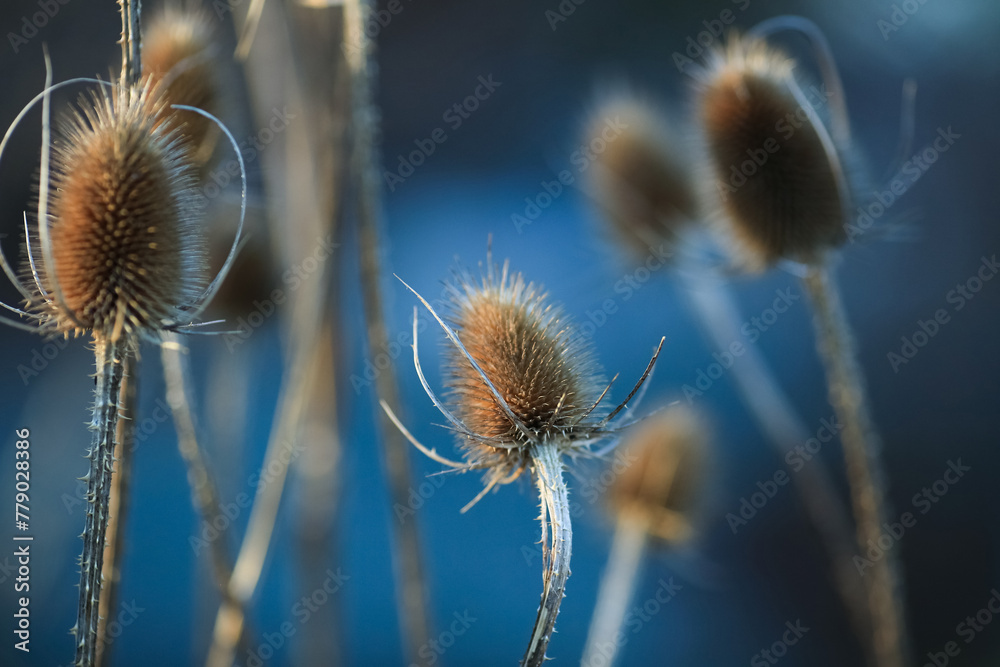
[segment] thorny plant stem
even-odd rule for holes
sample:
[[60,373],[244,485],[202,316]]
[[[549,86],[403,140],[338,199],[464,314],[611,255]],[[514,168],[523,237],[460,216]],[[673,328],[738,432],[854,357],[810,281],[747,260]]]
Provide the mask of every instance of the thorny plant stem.
[[[868,544],[878,541],[887,512],[887,503],[883,471],[880,456],[880,442],[870,416],[863,378],[857,364],[853,340],[836,287],[830,278],[828,265],[820,264],[811,268],[804,280],[815,309],[815,325],[818,347],[828,377],[830,401],[843,425],[841,436],[857,529],[856,536],[859,551],[864,552]],[[876,664],[880,667],[902,667],[908,663],[905,626],[900,589],[900,568],[895,551],[890,551],[871,565],[869,572],[861,574],[866,582]]]
[[546,661],[545,655],[564,594],[566,581],[570,573],[570,561],[572,546],[572,530],[567,488],[563,476],[563,466],[557,444],[549,441],[532,446],[532,463],[541,501],[541,516],[544,570],[543,577],[543,592],[529,644],[521,663],[522,667],[538,667]]
[[137,88],[142,76],[141,57],[141,42],[140,19],[142,0],[118,0],[122,21],[121,45],[122,49],[122,84],[129,88]]
[[[633,596],[646,547],[649,526],[646,521],[634,518],[618,519],[605,573],[602,577],[594,613],[588,633],[587,642],[581,662],[582,667],[601,665],[610,667],[614,664],[619,643],[616,638],[625,620],[628,606]],[[607,655],[605,647],[611,647],[612,655]]]
[[[852,559],[855,553],[850,519],[822,461],[816,457],[794,475],[795,486],[805,509],[827,550],[839,595],[850,616],[855,632],[868,654],[872,653],[868,607],[863,582],[859,580]],[[730,370],[734,382],[745,404],[770,445],[784,461],[788,453],[805,444],[811,435],[757,348],[752,345],[744,345],[744,354],[734,362]],[[692,269],[679,271],[685,282],[683,293],[712,343],[720,350],[728,350],[734,341],[742,340],[740,314],[727,288],[712,277],[702,277]]]
[[96,377],[97,382],[91,427],[94,432],[92,447],[89,452],[90,470],[87,476],[87,509],[82,551],[77,622],[75,627],[76,643],[76,667],[91,667],[95,664],[98,639],[98,626],[106,532],[113,471],[115,439],[119,414],[119,402],[125,359],[130,353],[130,341],[124,336],[114,341],[95,339]]
[[106,538],[107,542],[104,555],[103,578],[104,583],[99,608],[98,644],[95,664],[99,666],[109,664],[113,637],[109,636],[107,623],[118,603],[121,572],[121,562],[124,550],[124,530],[126,522],[131,479],[134,421],[137,393],[137,378],[134,374],[136,362],[135,357],[129,356],[125,361],[121,390],[122,408],[120,412],[116,438],[115,456],[118,468],[112,478],[111,496],[109,504],[109,521]]
[[[369,353],[373,357],[388,353],[388,339],[382,311],[381,278],[378,223],[379,205],[379,183],[376,138],[378,115],[373,99],[373,42],[366,33],[364,27],[372,9],[372,0],[349,0],[345,6],[345,43],[359,47],[347,50],[352,82],[353,162],[359,195],[360,241],[362,285]],[[403,640],[409,663],[420,665],[428,661],[417,652],[430,638],[427,595],[420,553],[420,545],[415,517],[407,520],[393,523],[395,530],[395,553],[399,584],[398,599]],[[383,412],[380,416],[380,431],[389,490],[393,505],[407,505],[411,481],[408,446]],[[395,412],[399,412],[400,401],[394,367],[391,363],[376,376],[375,391]]]

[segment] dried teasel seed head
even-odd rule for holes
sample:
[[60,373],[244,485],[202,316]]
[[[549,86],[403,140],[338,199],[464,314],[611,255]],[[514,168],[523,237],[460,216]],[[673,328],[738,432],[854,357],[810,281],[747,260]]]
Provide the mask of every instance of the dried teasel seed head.
[[651,250],[666,244],[668,248],[678,242],[678,235],[697,215],[697,199],[688,174],[683,164],[683,150],[668,128],[663,114],[652,105],[635,96],[620,95],[600,105],[587,124],[584,141],[585,145],[604,145],[587,172],[589,190],[597,205],[615,233],[639,257],[645,258]]
[[217,47],[211,19],[201,10],[179,8],[169,4],[161,11],[155,14],[143,31],[142,48],[142,63],[144,72],[154,87],[157,95],[162,97],[164,122],[173,128],[177,128],[199,158],[206,159],[212,148],[216,134],[216,126],[207,118],[187,111],[170,109],[170,104],[189,105],[217,115],[220,98],[220,81],[216,69]]
[[608,496],[611,507],[621,519],[639,521],[648,527],[649,533],[666,541],[675,543],[688,539],[692,533],[692,516],[702,496],[707,455],[707,431],[701,419],[688,409],[677,406],[651,418],[636,428],[621,447],[619,457],[625,467],[609,487]]
[[[157,330],[174,323],[199,295],[202,284],[202,250],[197,222],[200,211],[192,171],[175,133],[157,122],[158,109],[147,90],[104,92],[81,98],[80,110],[62,119],[59,138],[54,142],[49,207],[52,266],[41,266],[41,284],[48,296],[45,308],[56,330],[78,333],[91,329],[95,336],[115,340],[125,332],[155,337]],[[64,304],[55,303],[56,284],[63,295]],[[34,255],[41,258],[41,248]]]
[[532,442],[552,441],[561,447],[571,447],[574,440],[589,436],[598,420],[597,411],[588,412],[601,394],[602,379],[590,344],[578,334],[558,307],[550,304],[545,294],[518,274],[510,275],[506,264],[500,271],[491,265],[480,281],[465,275],[450,288],[453,326],[465,347],[523,425],[534,434],[530,439],[515,426],[476,370],[455,346],[448,345],[445,364],[450,407],[477,439],[459,435],[460,444],[471,464],[484,464],[496,478],[516,474],[528,464],[528,450]]
[[795,61],[761,40],[732,35],[725,50],[715,52],[700,82],[698,115],[702,124],[709,161],[711,198],[718,202],[722,215],[749,269],[764,269],[783,258],[806,262],[815,261],[824,251],[843,241],[845,214],[849,207],[848,189],[841,159],[820,116],[803,93],[793,73]]

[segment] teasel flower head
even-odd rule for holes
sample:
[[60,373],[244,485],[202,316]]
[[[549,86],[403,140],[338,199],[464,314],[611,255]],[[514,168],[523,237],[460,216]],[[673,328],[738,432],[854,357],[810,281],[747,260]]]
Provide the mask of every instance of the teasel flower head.
[[697,196],[690,178],[690,169],[686,164],[684,147],[668,126],[665,116],[657,107],[634,94],[617,94],[596,107],[587,123],[584,134],[584,145],[603,146],[586,173],[588,190],[602,216],[606,219],[615,235],[638,257],[646,257],[652,249],[675,246],[688,226],[698,217]]
[[568,495],[563,475],[563,456],[592,456],[591,445],[616,436],[622,427],[609,425],[644,386],[662,346],[662,340],[639,381],[622,404],[607,412],[600,407],[611,385],[604,387],[590,346],[545,294],[518,274],[511,274],[506,263],[500,269],[488,259],[485,275],[477,279],[463,272],[449,286],[444,318],[424,299],[414,292],[444,330],[450,342],[444,366],[449,390],[445,402],[438,399],[421,371],[417,344],[418,320],[414,311],[414,364],[423,388],[455,432],[466,460],[455,462],[422,445],[400,422],[384,399],[380,405],[408,440],[432,459],[456,471],[484,470],[487,485],[462,511],[466,511],[498,484],[510,483],[530,468],[540,495],[544,569],[543,592],[528,648],[520,664],[526,667],[543,665],[568,576],[572,537]]
[[762,40],[732,34],[725,48],[714,51],[704,72],[698,78],[698,116],[701,122],[709,177],[704,181],[707,199],[715,203],[720,219],[748,270],[762,270],[782,259],[810,263],[843,241],[845,216],[850,207],[850,190],[840,154],[819,112],[812,106],[795,75],[796,61]]
[[651,535],[670,543],[680,543],[692,537],[696,514],[704,497],[706,463],[708,456],[708,434],[703,420],[687,407],[675,406],[650,418],[631,432],[618,451],[626,466],[608,489],[609,504],[620,520],[641,522]]
[[[48,86],[22,110],[0,143],[0,156],[19,122],[36,103],[43,102],[42,160],[36,229],[31,230],[25,218],[26,264],[22,281],[0,251],[0,268],[25,299],[25,311],[1,302],[0,307],[32,322],[4,319],[1,323],[35,332],[79,335],[89,331],[97,341],[115,342],[122,338],[160,340],[164,331],[195,333],[193,327],[204,326],[196,321],[218,291],[237,254],[245,217],[246,171],[234,137],[213,115],[205,115],[218,125],[234,149],[241,169],[242,197],[239,221],[228,257],[207,287],[204,278],[204,245],[199,232],[201,209],[189,156],[175,129],[158,122],[162,104],[150,94],[150,87],[130,88],[94,79],[72,79]],[[100,85],[101,91],[82,96],[75,111],[62,117],[58,137],[50,149],[49,98],[54,89],[82,83]]]
[[216,127],[208,118],[185,111],[172,110],[169,105],[180,104],[190,106],[218,115],[221,96],[221,78],[218,69],[218,37],[214,32],[211,19],[203,10],[167,5],[153,17],[143,32],[142,57],[144,71],[154,87],[154,94],[162,98],[163,123],[179,130],[180,136],[189,143],[195,158],[206,159],[215,143]]

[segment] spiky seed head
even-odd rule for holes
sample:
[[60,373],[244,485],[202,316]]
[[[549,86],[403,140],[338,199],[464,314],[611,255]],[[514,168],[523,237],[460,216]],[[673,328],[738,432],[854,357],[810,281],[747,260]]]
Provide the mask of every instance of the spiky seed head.
[[518,274],[509,275],[506,264],[501,271],[491,265],[480,281],[465,275],[450,287],[452,325],[470,355],[474,358],[517,418],[533,435],[530,439],[517,429],[480,376],[456,346],[447,347],[445,364],[450,406],[457,416],[479,439],[458,436],[471,464],[485,464],[496,477],[507,477],[528,463],[528,448],[533,442],[552,441],[562,448],[571,448],[575,440],[588,436],[596,423],[598,410],[586,415],[601,393],[601,375],[589,342],[583,339],[558,307],[550,304],[545,293]]
[[650,533],[671,543],[686,540],[692,533],[692,515],[703,493],[707,443],[707,432],[702,420],[687,408],[677,406],[650,418],[633,432],[622,446],[620,453],[625,466],[609,488],[609,502],[618,516],[626,520],[639,520],[649,527]]
[[144,71],[164,103],[164,122],[180,130],[181,134],[198,154],[206,143],[213,144],[217,127],[208,119],[188,111],[169,109],[170,105],[177,104],[192,106],[214,114],[218,113],[220,81],[216,68],[217,49],[211,19],[200,9],[183,9],[170,5],[155,14],[143,32],[142,47],[142,63]]
[[587,171],[589,189],[596,203],[616,234],[638,256],[645,258],[651,250],[664,245],[671,248],[678,240],[678,235],[689,222],[697,217],[696,197],[688,173],[683,164],[683,150],[668,128],[662,113],[651,104],[638,97],[621,95],[600,105],[588,123],[585,134],[585,145],[603,142],[604,150],[596,154],[592,168]]
[[820,117],[803,94],[794,75],[795,61],[761,40],[742,38],[734,33],[724,51],[715,52],[700,82],[699,111],[709,160],[712,193],[749,269],[765,269],[782,258],[808,262],[842,241],[844,218],[848,204],[846,180],[837,151]]
[[[80,110],[62,119],[59,137],[54,143],[49,205],[51,249],[54,265],[42,273],[42,285],[50,297],[54,296],[56,280],[65,300],[64,308],[50,302],[45,307],[55,328],[66,333],[92,330],[94,335],[114,340],[124,333],[138,333],[153,337],[160,328],[176,322],[182,311],[195,300],[202,285],[203,252],[197,221],[200,211],[191,167],[174,131],[157,123],[157,107],[145,88],[139,91],[103,92],[80,100]],[[82,328],[66,313],[67,308]],[[34,251],[40,262],[41,249]]]

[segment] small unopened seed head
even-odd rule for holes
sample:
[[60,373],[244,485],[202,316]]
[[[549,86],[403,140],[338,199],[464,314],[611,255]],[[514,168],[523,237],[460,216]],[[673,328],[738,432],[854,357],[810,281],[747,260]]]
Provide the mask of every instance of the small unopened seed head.
[[143,32],[142,47],[142,67],[164,105],[165,123],[178,129],[194,151],[209,150],[217,128],[209,119],[189,111],[169,109],[174,104],[192,106],[214,114],[218,113],[220,81],[216,69],[217,48],[210,18],[201,10],[182,9],[169,5],[164,10],[156,13]]
[[609,501],[613,509],[622,520],[637,520],[647,526],[650,534],[670,542],[681,542],[692,535],[692,516],[697,508],[703,494],[707,444],[707,431],[700,419],[686,408],[674,407],[661,414],[650,418],[633,432],[622,446],[620,459],[626,467],[615,479],[609,489]]
[[550,304],[544,294],[518,274],[509,275],[505,266],[499,276],[492,265],[480,282],[466,276],[451,288],[452,324],[470,355],[475,359],[519,421],[534,434],[530,440],[515,426],[476,370],[453,344],[447,347],[446,368],[450,404],[457,417],[480,439],[458,436],[470,463],[486,464],[498,478],[515,474],[528,463],[528,450],[532,442],[551,441],[566,448],[589,431],[598,420],[597,411],[588,413],[601,393],[601,375],[589,343],[576,332],[560,309]]
[[696,197],[684,165],[683,150],[667,127],[665,120],[656,108],[636,97],[619,96],[601,105],[588,122],[583,143],[588,146],[603,145],[586,174],[591,195],[616,234],[638,256],[643,258],[662,245],[673,246],[683,228],[697,216]]
[[725,50],[715,53],[700,83],[698,114],[702,122],[711,176],[711,197],[718,202],[720,211],[749,269],[764,269],[783,258],[806,262],[814,261],[823,251],[840,243],[849,199],[843,165],[825,126],[801,90],[793,74],[795,61],[761,40],[745,39],[733,34]]
[[[49,207],[52,266],[42,272],[42,286],[53,299],[57,282],[66,303],[48,303],[46,308],[56,329],[68,333],[92,330],[94,335],[114,340],[124,333],[153,335],[164,326],[175,323],[182,310],[196,299],[202,282],[202,247],[196,222],[199,212],[191,169],[173,131],[157,123],[157,109],[146,91],[96,94],[81,101],[81,111],[62,120],[61,136],[54,144]],[[34,252],[40,261],[41,249]]]

